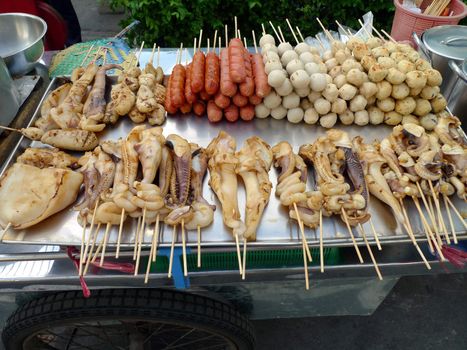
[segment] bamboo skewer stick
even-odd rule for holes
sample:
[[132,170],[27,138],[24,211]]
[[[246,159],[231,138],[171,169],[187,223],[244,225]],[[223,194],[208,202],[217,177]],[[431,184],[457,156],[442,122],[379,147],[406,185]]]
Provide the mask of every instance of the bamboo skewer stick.
[[255,53],[258,53],[257,42],[256,43],[256,38],[254,30],[252,30],[252,35],[254,47],[255,49]]
[[153,239],[154,243],[154,249],[153,253],[150,258],[152,259],[152,262],[156,262],[157,254],[157,249],[159,238],[160,232],[160,214],[157,214],[155,226]]
[[244,238],[243,247],[243,259],[242,276],[242,280],[245,280],[246,270],[246,264],[247,246],[247,240],[248,239]]
[[[434,253],[434,250],[433,246],[432,237],[434,237],[432,232],[431,229],[427,223],[426,219],[421,208],[417,197],[413,196],[412,199],[413,200],[421,219],[425,232],[429,246],[429,249],[432,254]],[[435,240],[435,241],[437,245],[436,238]]]
[[[84,266],[83,276],[85,276],[86,275],[91,261],[93,256],[93,252],[94,248],[97,238],[101,225],[101,223],[97,223],[99,224],[97,225],[93,236],[92,237],[92,242],[91,244],[89,253],[87,258],[85,268]],[[92,233],[90,230],[90,234]]]
[[237,24],[237,18],[238,17],[234,16],[234,29],[235,39],[237,36],[238,27]]
[[[91,223],[90,227],[88,240],[87,240],[84,253],[82,259],[80,259],[80,261],[81,272],[84,272],[82,271],[82,267],[81,265],[84,265],[86,261],[87,257],[87,255],[91,239],[93,227],[94,226],[95,216],[96,214],[99,201],[100,200],[97,200],[94,209],[93,214],[91,219]],[[80,277],[82,275],[81,273]]]
[[358,20],[358,21],[364,31],[368,36],[369,38],[373,37],[372,33],[369,32],[363,22],[359,19]]
[[330,42],[331,43],[335,40],[331,34],[324,26],[320,19],[317,16],[316,19],[318,22],[324,33]]
[[348,230],[350,236],[354,247],[360,262],[361,263],[363,263],[363,259],[360,252],[359,248],[356,242],[355,238],[353,234],[352,229],[348,221],[348,218],[346,213],[345,212],[344,208],[341,208],[342,215],[344,218],[344,220]]
[[454,244],[458,244],[457,236],[454,225],[451,212],[447,200],[447,195],[443,194],[444,205],[445,205],[451,230]]
[[283,34],[283,33],[280,26],[277,27],[282,40],[282,42],[286,43],[284,42],[286,42],[285,37]]
[[319,244],[320,244],[319,248],[320,254],[320,269],[321,273],[324,273],[324,254],[323,235],[323,223],[322,210],[320,210],[319,215]]
[[375,27],[370,23],[370,28],[371,26],[372,30],[374,30],[377,35],[383,42],[387,41]]
[[12,224],[10,221],[5,227],[2,232],[0,242],[4,242],[3,241],[5,235],[12,225]]
[[443,261],[445,260],[445,258],[443,254],[435,236],[431,229],[421,208],[420,203],[417,197],[413,197],[414,203],[420,215],[423,224],[429,235],[431,241],[436,250]]
[[301,234],[302,240],[304,243],[304,245],[307,257],[310,262],[312,261],[312,257],[305,234],[304,229],[304,225],[299,214],[299,212],[296,204],[294,201],[293,205],[295,213],[296,214],[299,227]]
[[262,35],[265,35],[266,34],[265,27],[263,23],[261,23],[262,31]]
[[369,222],[370,226],[370,227],[372,231],[377,247],[380,252],[382,249],[378,236],[377,232],[376,231],[374,226],[373,221],[370,216]]
[[444,232],[445,237],[447,244],[451,243],[448,231],[444,222],[444,221],[441,210],[439,200],[439,198],[435,191],[433,186],[432,181],[428,181],[435,205],[437,211],[438,217],[438,222],[439,226]]
[[378,265],[374,256],[370,245],[369,244],[364,231],[363,228],[362,224],[359,224],[359,228],[364,241],[371,259],[377,274],[379,280],[383,280],[383,278]]
[[198,51],[202,50],[201,49],[202,36],[203,34],[203,29],[201,29],[200,32],[198,42]]
[[95,44],[92,44],[88,50],[80,65],[80,67],[82,67],[86,61],[92,49],[94,48]]
[[449,204],[453,210],[456,215],[463,225],[465,229],[467,229],[467,225],[464,218],[463,217],[456,207],[454,205],[450,199],[450,198],[446,196],[446,199]]
[[197,267],[200,268],[201,266],[201,229],[199,225],[197,227]]
[[296,26],[296,29],[303,43],[304,42],[305,42],[304,36],[302,34],[298,26]]
[[145,229],[146,211],[147,213],[146,206],[143,210],[143,214],[141,222],[141,226],[139,231],[138,240],[138,247],[136,261],[134,275],[136,276],[138,273],[141,256],[142,244],[144,240]]
[[288,18],[286,18],[286,21],[293,36],[297,44],[299,44],[299,41],[292,27]]
[[134,249],[133,254],[133,260],[136,260],[137,250],[138,244],[139,230],[141,221],[141,217],[138,217],[137,221],[137,225],[135,235]]
[[172,239],[170,255],[169,262],[168,278],[171,278],[172,276],[172,271],[174,255],[174,250],[176,235],[176,225],[174,225],[173,228]]
[[396,44],[397,44],[397,41],[389,34],[383,29],[381,29],[381,32],[391,41]]
[[[82,272],[82,264],[84,253],[84,249],[86,238],[85,240],[86,234],[86,232],[87,222],[85,218],[82,233],[80,251],[79,269],[79,276],[81,276]],[[2,241],[3,239],[3,235],[4,233],[2,235]],[[12,224],[10,223],[9,223],[10,226]],[[7,224],[7,229],[8,227],[8,225]],[[3,231],[5,232],[6,230]]]
[[118,231],[117,242],[116,253],[115,258],[119,258],[120,247],[121,243],[122,232],[124,219],[125,213],[125,209],[122,208],[120,220],[119,230]]
[[228,46],[228,28],[227,23],[224,27],[225,37],[225,45],[227,49]]
[[240,250],[239,240],[238,235],[235,235],[236,248],[237,252],[237,256],[239,268],[239,272],[241,276],[243,274],[242,263],[241,255]]
[[269,23],[273,30],[280,44],[281,43],[283,42],[281,38],[276,30],[276,29],[270,20]]
[[185,232],[184,221],[183,219],[181,223],[182,239],[182,254],[183,262],[184,276],[188,276],[187,264],[186,247],[186,237]]
[[431,270],[431,267],[428,262],[426,258],[420,248],[418,244],[411,228],[409,219],[401,198],[399,198],[399,201],[401,205],[402,209],[402,213],[405,219],[404,226],[412,242],[423,261],[428,270]]
[[349,31],[348,31],[341,25],[339,21],[335,20],[335,21],[338,26],[344,33],[344,34],[349,35]]
[[303,240],[302,243],[303,256],[304,264],[304,268],[305,280],[305,284],[306,290],[309,290],[309,279],[308,266],[307,262],[305,242]]
[[426,210],[429,216],[435,232],[438,243],[438,245],[442,246],[442,242],[440,236],[437,226],[436,221],[434,217],[434,213],[430,210],[430,207],[428,202],[418,181],[417,180],[416,185],[418,190],[424,204]]
[[156,48],[156,43],[153,43],[153,47],[151,53],[151,54],[148,61],[149,62],[152,64],[154,59],[154,56]]
[[150,251],[148,258],[146,269],[145,277],[144,282],[146,284],[148,283],[149,275],[152,259],[153,254],[155,246],[155,241],[156,231],[154,231]]
[[109,232],[112,225],[111,223],[107,223],[106,228],[103,239],[103,244],[101,256],[99,264],[99,266],[103,266],[104,261],[105,257],[106,248],[108,240]]

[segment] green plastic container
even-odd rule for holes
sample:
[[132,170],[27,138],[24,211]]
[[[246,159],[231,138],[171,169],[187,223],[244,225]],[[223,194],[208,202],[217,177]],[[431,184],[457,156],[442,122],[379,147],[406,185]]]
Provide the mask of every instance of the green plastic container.
[[[247,257],[246,261],[247,269],[278,268],[294,267],[303,265],[303,257],[302,249],[298,248],[296,249],[262,250],[257,251],[253,250],[247,251]],[[192,249],[192,253],[187,254],[187,266],[189,271],[238,270],[238,261],[236,252],[202,252],[201,258],[202,260],[202,267],[197,269],[197,258],[196,249]],[[335,247],[324,248],[324,259],[325,265],[337,265],[340,261],[340,249]],[[156,262],[151,265],[151,272],[158,273],[163,273],[168,271],[168,258],[164,256],[158,256]],[[313,261],[308,265],[319,265],[319,248],[310,249]],[[147,260],[146,261],[142,266],[146,266]]]

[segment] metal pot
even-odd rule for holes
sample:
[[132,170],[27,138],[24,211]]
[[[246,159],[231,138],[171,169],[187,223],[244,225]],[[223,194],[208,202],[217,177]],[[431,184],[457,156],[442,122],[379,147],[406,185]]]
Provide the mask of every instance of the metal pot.
[[443,78],[443,82],[440,88],[442,93],[445,94],[451,90],[456,78],[452,71],[448,66],[448,62],[451,60],[459,64],[467,57],[467,26],[455,25],[446,25],[431,28],[425,31],[419,38],[415,32],[412,35],[422,54],[430,61],[433,68],[439,71]]
[[[0,107],[1,105],[0,124],[3,125],[8,125],[15,117],[19,109],[20,105],[20,97],[18,91],[17,91],[9,72],[2,58],[0,58]],[[2,131],[0,129],[0,134]]]
[[47,26],[44,20],[39,17],[22,13],[6,13],[0,15],[0,33],[2,33],[0,37],[0,55],[4,60],[12,75],[23,75],[33,69],[36,62],[40,60],[44,52],[44,45],[42,40],[47,30]]
[[452,89],[447,96],[448,104],[449,109],[451,110],[452,114],[457,116],[461,120],[463,124],[467,121],[467,58],[459,65],[453,61],[449,61],[449,66],[454,73],[456,78],[453,85]]

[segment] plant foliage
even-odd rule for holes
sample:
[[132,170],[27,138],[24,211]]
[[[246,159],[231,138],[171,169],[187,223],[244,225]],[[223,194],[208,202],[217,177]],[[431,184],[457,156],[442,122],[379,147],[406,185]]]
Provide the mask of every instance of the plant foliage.
[[358,19],[365,13],[371,10],[375,17],[375,22],[378,27],[390,31],[394,9],[393,1],[387,0],[341,0],[337,1],[319,0],[248,0],[242,1],[220,0],[111,0],[112,7],[125,7],[129,17],[121,23],[123,27],[136,19],[142,22],[137,28],[129,33],[129,39],[131,43],[136,44],[144,40],[149,47],[154,42],[163,47],[177,47],[182,42],[188,47],[192,45],[194,37],[198,36],[200,29],[203,29],[203,38],[212,37],[215,29],[223,31],[223,25],[228,24],[230,36],[233,36],[233,18],[236,14],[238,21],[238,26],[241,31],[242,36],[246,36],[251,46],[251,29],[255,30],[258,37],[261,31],[261,23],[267,25],[266,30],[272,34],[271,28],[267,24],[269,20],[275,25],[280,25],[285,36],[291,41],[292,37],[288,29],[284,18],[289,18],[293,26],[298,26],[305,36],[314,35],[321,30],[315,18],[319,17],[328,29],[336,29],[335,20],[354,28],[359,28]]

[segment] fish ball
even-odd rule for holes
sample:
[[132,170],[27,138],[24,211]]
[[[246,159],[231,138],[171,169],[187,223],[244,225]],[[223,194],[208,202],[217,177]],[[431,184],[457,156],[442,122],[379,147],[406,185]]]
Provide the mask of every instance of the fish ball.
[[420,118],[420,124],[427,130],[434,130],[438,122],[438,119],[436,115],[431,113],[428,114]]
[[285,52],[291,51],[296,52],[293,50],[293,46],[288,42],[284,42],[282,43],[281,43],[277,46],[279,54],[282,57]]
[[346,125],[350,125],[354,123],[355,117],[354,113],[348,109],[343,112],[344,113],[339,114],[339,119],[342,124]]
[[391,83],[391,84],[396,85],[400,84],[404,82],[406,78],[406,74],[400,71],[396,68],[393,67],[388,69],[388,73],[386,77],[386,80]]
[[410,114],[415,110],[416,106],[416,102],[414,98],[412,97],[406,97],[406,98],[399,100],[397,100],[395,104],[395,108],[394,108],[396,112],[402,115],[406,115]]
[[378,125],[384,122],[384,112],[380,110],[377,106],[371,106],[368,108],[369,118],[369,122],[374,125]]
[[403,59],[397,63],[397,68],[402,72],[407,74],[407,73],[415,70],[415,64],[406,59]]
[[309,87],[310,86],[307,86],[303,88],[296,88],[295,91],[298,96],[302,98],[305,97],[306,97],[310,94],[311,90]]
[[396,65],[395,61],[392,58],[388,57],[379,57],[377,61],[382,67],[387,69],[395,67]]
[[347,82],[354,85],[358,87],[362,85],[364,81],[365,77],[364,78],[365,73],[364,73],[359,70],[355,68],[353,68],[347,73],[346,78]]
[[259,41],[259,44],[261,48],[266,44],[270,44],[275,45],[275,40],[273,36],[269,34],[266,34],[262,36]]
[[276,88],[276,92],[281,96],[286,96],[293,92],[293,86],[290,80],[289,79],[285,79],[283,83],[280,87]]
[[270,115],[271,111],[268,107],[266,107],[264,103],[261,103],[255,106],[255,116],[262,119],[266,118]]
[[345,112],[347,108],[347,104],[346,101],[340,98],[336,98],[334,102],[332,102],[331,108],[331,112],[335,113],[340,115],[341,114]]
[[314,57],[314,56],[311,52],[307,51],[309,52],[304,52],[299,55],[299,58],[303,64],[312,63],[310,62],[315,62]]
[[332,84],[328,84],[326,88],[322,93],[322,94],[328,101],[332,103],[333,102],[336,100],[339,94],[339,91],[336,85],[331,83]]
[[367,100],[361,95],[357,95],[350,101],[349,108],[352,112],[356,112],[359,111],[364,110],[367,104]]
[[301,55],[303,53],[310,53],[310,47],[307,43],[303,42],[301,42],[296,45],[294,49],[297,53],[299,55]]
[[287,96],[283,97],[282,102],[282,106],[288,109],[295,108],[299,106],[300,104],[300,98],[297,94],[292,92],[292,93]]
[[[288,63],[293,60],[299,58],[298,54],[292,49],[291,50],[285,51],[281,56],[281,63],[284,65],[282,66],[287,66]],[[279,53],[280,55],[280,52]]]
[[447,104],[446,99],[441,94],[437,94],[434,99],[431,100],[432,111],[435,113],[438,113],[442,111],[446,108]]
[[392,126],[400,124],[402,120],[402,115],[394,111],[392,111],[385,113],[384,120],[384,122],[388,125],[392,125]]
[[385,68],[384,68],[379,64],[375,64],[371,66],[368,72],[368,77],[371,81],[375,82],[379,82],[383,80],[386,76],[388,74],[388,70]]
[[273,71],[278,70],[282,70],[282,66],[281,62],[268,60],[265,64],[265,71],[268,75]]
[[361,86],[359,90],[361,95],[368,99],[370,97],[375,96],[378,91],[378,88],[376,84],[372,82],[364,82]]
[[263,102],[266,107],[270,109],[273,109],[281,105],[282,99],[275,91],[271,91],[269,95],[268,95],[264,98]]
[[347,83],[347,80],[345,75],[344,74],[340,74],[333,79],[333,83],[340,89],[343,85]]
[[323,98],[318,98],[314,103],[314,107],[317,112],[321,115],[324,115],[330,112],[331,108],[331,103],[327,100]]
[[369,113],[365,110],[361,110],[354,113],[355,120],[354,121],[356,125],[362,126],[367,125],[369,122]]
[[312,103],[313,103],[318,99],[322,97],[322,96],[321,92],[311,91],[309,95],[308,96],[309,101]]
[[427,82],[427,77],[424,72],[415,70],[411,71],[406,74],[406,84],[411,88],[424,88]]
[[337,120],[337,115],[334,113],[330,113],[320,117],[319,122],[322,127],[327,128],[331,128],[336,124]]
[[289,109],[287,113],[287,118],[289,122],[294,123],[298,123],[302,121],[304,117],[304,113],[303,109],[299,108],[292,108],[294,109]]
[[435,87],[427,85],[422,89],[420,93],[420,97],[424,99],[429,100],[433,99],[438,93],[439,92]]
[[314,91],[322,91],[326,88],[327,84],[327,79],[325,74],[321,73],[315,73],[310,76],[310,88]]
[[310,77],[306,71],[302,69],[299,69],[292,73],[290,79],[292,84],[294,88],[299,89],[307,87],[310,83]]
[[313,107],[310,107],[306,109],[304,113],[304,119],[305,123],[310,124],[316,124],[319,119],[319,115]]
[[302,70],[304,69],[304,65],[301,60],[297,59],[293,59],[287,64],[286,69],[286,70],[290,76],[293,73],[298,70]]
[[380,100],[378,99],[376,103],[379,108],[384,112],[389,112],[394,110],[395,106],[395,102],[393,98],[388,98]]
[[308,62],[310,63],[306,63],[304,67],[305,67],[306,72],[311,76],[311,75],[316,73],[320,73],[320,69],[318,64],[314,62]]
[[281,86],[284,82],[284,81],[288,80],[286,72],[282,70],[274,70],[269,73],[268,78],[268,84],[272,87],[277,88]]
[[376,98],[381,100],[389,97],[390,95],[391,97],[392,89],[392,85],[388,82],[384,80],[383,81],[376,83],[378,90],[375,96],[376,96]]
[[392,87],[391,97],[398,99],[403,99],[410,95],[410,90],[406,83],[400,83],[402,84],[394,85]]
[[427,79],[426,84],[433,87],[436,86],[440,86],[442,82],[442,77],[440,72],[434,69],[430,69],[432,68],[425,70],[424,73]]
[[357,89],[356,87],[347,83],[346,82],[339,90],[339,96],[343,99],[347,101],[351,100],[356,94],[358,90]]
[[287,109],[281,105],[271,110],[271,116],[275,119],[283,119],[286,117],[287,113]]

